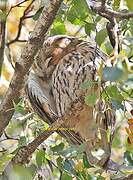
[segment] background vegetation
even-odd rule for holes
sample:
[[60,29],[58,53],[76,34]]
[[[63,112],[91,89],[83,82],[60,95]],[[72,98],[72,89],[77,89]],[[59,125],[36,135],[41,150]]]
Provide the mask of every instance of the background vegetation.
[[[112,147],[112,159],[121,165],[118,172],[112,175],[116,179],[124,177],[129,174],[133,174],[133,131],[130,124],[130,128],[127,134],[125,128],[129,126],[127,121],[133,119],[133,112],[132,108],[133,104],[133,25],[133,19],[125,19],[117,18],[117,23],[119,27],[119,40],[120,52],[116,53],[111,45],[106,26],[109,20],[101,16],[91,8],[87,4],[85,0],[64,0],[53,24],[48,33],[50,35],[61,34],[65,34],[78,37],[87,40],[96,41],[99,46],[110,58],[110,62],[114,63],[115,67],[101,68],[99,71],[99,75],[112,83],[101,96],[105,99],[112,102],[114,107],[116,110],[116,132]],[[29,161],[29,164],[24,166],[15,166],[10,173],[10,179],[22,180],[25,179],[59,179],[63,180],[80,179],[95,179],[99,180],[106,179],[110,179],[109,173],[103,172],[97,167],[92,167],[87,160],[86,156],[81,152],[85,151],[83,146],[78,147],[68,144],[65,140],[55,133],[54,133],[36,149]],[[0,81],[0,101],[4,96],[5,92],[8,87],[14,71],[15,62],[19,59],[26,42],[38,19],[43,9],[44,3],[40,0],[27,0],[23,1],[15,0],[2,0],[0,3],[0,21],[1,31],[0,38],[1,42],[0,55],[0,72],[1,76]],[[22,146],[25,146],[35,138],[49,126],[45,123],[34,113],[27,100],[23,91],[19,103],[14,105],[15,112],[10,122],[0,140],[0,172],[1,174],[8,163],[16,153]],[[109,9],[115,11],[124,12],[133,11],[133,2],[130,0],[115,0],[113,1],[107,0],[106,3]],[[95,103],[95,97],[91,99],[87,98],[88,103]],[[87,1],[89,5],[91,1]],[[4,50],[4,57],[3,54],[3,48]]]

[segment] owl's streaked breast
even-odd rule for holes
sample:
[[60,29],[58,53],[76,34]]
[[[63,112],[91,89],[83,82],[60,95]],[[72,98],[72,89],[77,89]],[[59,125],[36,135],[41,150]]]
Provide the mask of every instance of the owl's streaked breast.
[[[56,102],[57,112],[58,110],[58,115],[61,116],[69,109],[74,101],[79,98],[80,95],[85,93],[81,87],[82,83],[88,80],[92,80],[91,81],[95,80],[96,74],[94,75],[96,66],[98,69],[99,64],[101,63],[102,59],[98,53],[98,50],[96,57],[94,57],[95,55],[95,47],[91,46],[88,45],[90,44],[85,43],[78,46],[77,46],[76,50],[73,51],[65,56],[61,59],[52,75],[53,93]],[[94,58],[98,58],[99,58],[97,64],[94,65],[93,60]],[[105,58],[105,54],[103,57]]]

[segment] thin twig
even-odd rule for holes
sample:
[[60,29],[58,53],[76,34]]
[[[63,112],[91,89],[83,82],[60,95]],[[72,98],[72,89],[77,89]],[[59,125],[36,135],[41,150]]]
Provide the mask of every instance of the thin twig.
[[1,78],[2,68],[2,67],[4,59],[4,55],[5,41],[5,36],[6,26],[6,22],[5,21],[1,21],[0,23],[1,31],[0,29],[1,33],[0,37],[1,35],[0,40],[1,38],[0,47],[0,76]]
[[23,6],[19,6],[22,4],[30,0],[25,0],[21,2],[13,6],[12,5],[6,16],[8,17],[8,16],[12,10],[13,8],[17,7],[21,7]]
[[[31,2],[24,11],[23,16],[20,18],[18,28],[18,32],[15,38],[6,44],[8,46],[9,46],[14,43],[17,42],[26,42],[26,40],[19,40],[19,36],[20,38],[22,28],[23,22],[26,18],[27,12],[31,6],[34,2],[36,0],[32,0]],[[12,7],[20,7],[20,2],[18,5]],[[22,2],[21,3],[21,4],[27,1],[28,1],[30,0],[26,0]]]
[[1,140],[0,142],[3,141],[10,140],[8,139],[13,140],[19,141],[18,140],[20,139],[18,138],[9,137],[9,134],[8,136],[5,130],[4,134],[6,138],[6,139]]
[[33,18],[35,15],[34,13],[33,15],[25,16],[25,19]]
[[[2,68],[2,67],[4,59],[4,53],[5,43],[5,39],[6,25],[6,19],[2,19],[4,20],[0,20],[0,76],[1,78]],[[6,3],[5,1],[3,8],[2,9],[4,13],[6,10]]]

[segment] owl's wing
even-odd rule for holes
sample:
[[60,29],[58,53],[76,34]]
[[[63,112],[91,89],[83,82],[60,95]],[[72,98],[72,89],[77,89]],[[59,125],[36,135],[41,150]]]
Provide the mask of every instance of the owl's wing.
[[[52,99],[53,95],[51,93],[49,84],[47,84],[43,79],[43,84],[41,87],[41,80],[40,82],[37,76],[32,72],[30,72],[27,82],[25,90],[28,97],[32,106],[35,111],[39,116],[41,118],[47,123],[50,125],[51,124],[56,121],[56,120],[58,117],[56,111],[55,105],[54,104],[54,100]],[[57,133],[61,135],[63,137],[69,142],[75,144],[81,144],[83,141],[80,135],[71,130],[64,130],[65,128],[67,129],[67,127],[64,126],[60,128],[64,129],[62,130],[58,130]],[[44,85],[45,83],[45,87]]]

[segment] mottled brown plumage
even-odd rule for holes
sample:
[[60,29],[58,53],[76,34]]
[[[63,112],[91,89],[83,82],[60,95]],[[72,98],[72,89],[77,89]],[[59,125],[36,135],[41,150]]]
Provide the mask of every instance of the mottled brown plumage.
[[[90,153],[92,147],[96,145],[98,141],[103,142],[102,146],[105,152],[107,151],[110,152],[109,148],[109,144],[107,138],[107,130],[109,126],[113,127],[115,122],[114,113],[110,105],[105,103],[100,96],[101,86],[101,82],[98,76],[98,70],[101,64],[106,65],[107,56],[98,48],[95,44],[88,42],[72,37],[60,35],[49,37],[44,43],[44,45],[35,58],[35,62],[33,67],[34,73],[30,72],[29,76],[26,90],[32,105],[35,110],[43,120],[44,120],[49,124],[53,123],[57,118],[67,115],[72,109],[74,104],[79,101],[83,102],[84,97],[89,94],[96,93],[97,99],[95,106],[89,106],[84,103],[73,113],[67,124],[62,125],[65,130],[58,130],[58,133],[64,137],[70,142],[76,144],[80,144],[85,141],[87,144],[88,157],[92,160],[93,158]],[[81,88],[81,84],[88,81],[98,82],[90,88],[86,89]],[[104,164],[110,154],[106,152],[107,156],[101,163]],[[95,159],[93,163],[97,163],[97,159]]]

